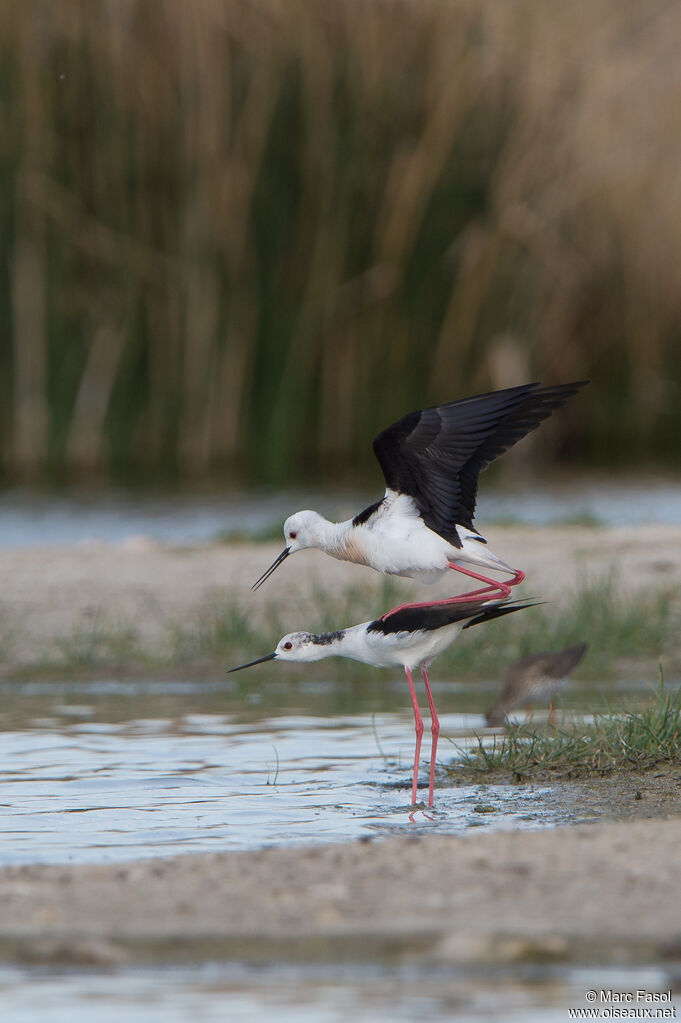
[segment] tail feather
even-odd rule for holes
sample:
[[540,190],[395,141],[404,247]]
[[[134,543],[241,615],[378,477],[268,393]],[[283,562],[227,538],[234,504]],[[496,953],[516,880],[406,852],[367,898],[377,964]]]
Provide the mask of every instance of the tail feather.
[[500,605],[484,607],[476,616],[472,618],[463,625],[463,630],[479,623],[490,621],[498,617],[544,603],[543,601],[535,601],[528,603],[508,603]]

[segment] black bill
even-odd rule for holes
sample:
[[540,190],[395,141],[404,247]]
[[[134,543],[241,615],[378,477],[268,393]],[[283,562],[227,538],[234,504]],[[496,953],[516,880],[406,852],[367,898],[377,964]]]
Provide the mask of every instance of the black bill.
[[290,548],[286,547],[276,559],[273,563],[253,585],[251,588],[254,591],[267,580],[276,569],[286,558],[290,552]]
[[273,652],[265,656],[232,669],[228,669],[228,673],[234,672],[251,666],[271,660],[275,658],[276,654],[277,653]]

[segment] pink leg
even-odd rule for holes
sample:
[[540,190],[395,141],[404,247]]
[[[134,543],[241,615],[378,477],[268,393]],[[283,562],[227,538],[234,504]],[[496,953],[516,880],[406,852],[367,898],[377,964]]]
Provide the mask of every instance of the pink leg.
[[435,601],[403,604],[390,610],[381,616],[380,620],[384,621],[393,614],[401,610],[470,602],[479,599],[481,594],[490,593],[489,599],[505,599],[510,596],[512,586],[519,584],[525,579],[525,573],[520,570],[516,570],[513,579],[508,582],[495,581],[450,562],[449,567],[466,575],[486,583],[485,587],[446,599]]
[[424,728],[423,722],[419,708],[412,676],[410,669],[405,667],[405,671],[409,687],[414,714],[416,738],[412,788],[412,805],[416,805],[418,778],[418,772],[422,737]]
[[425,686],[431,717],[431,731],[432,739],[429,784],[429,789],[428,806],[433,807],[435,763],[440,728],[439,721],[433,699],[426,666],[422,665],[421,670]]

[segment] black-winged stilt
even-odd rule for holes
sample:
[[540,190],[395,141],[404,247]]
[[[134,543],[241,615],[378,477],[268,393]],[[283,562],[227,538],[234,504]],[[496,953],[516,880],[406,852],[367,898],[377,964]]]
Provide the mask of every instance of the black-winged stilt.
[[425,606],[407,607],[393,613],[389,618],[383,617],[335,632],[318,635],[307,632],[297,632],[286,635],[279,642],[274,652],[230,670],[232,672],[271,660],[311,662],[334,656],[341,656],[379,667],[403,667],[407,676],[415,722],[416,740],[412,786],[412,806],[416,802],[421,741],[424,728],[411,672],[418,666],[421,670],[431,717],[431,749],[428,806],[433,806],[435,762],[439,731],[439,722],[434,703],[427,671],[430,662],[454,641],[462,630],[533,605],[493,602],[488,598],[462,605],[440,602]]
[[522,658],[509,666],[502,677],[502,688],[497,703],[486,712],[486,723],[491,726],[500,726],[505,723],[508,712],[519,705],[542,701],[549,701],[549,724],[553,725],[554,709],[553,698],[558,689],[565,684],[570,674],[581,660],[586,652],[588,643],[581,643],[556,652],[542,652]]
[[[385,496],[345,522],[332,523],[311,509],[297,512],[284,523],[285,548],[251,588],[257,589],[292,552],[316,547],[338,559],[356,562],[384,573],[433,582],[452,568],[486,584],[483,588],[450,599],[451,603],[469,602],[486,592],[498,598],[510,596],[510,587],[523,580],[524,572],[512,568],[491,552],[473,524],[479,473],[574,395],[587,381],[545,388],[533,383],[470,397],[406,415],[375,437],[373,448],[386,480]],[[502,583],[463,566],[507,573],[514,578]]]

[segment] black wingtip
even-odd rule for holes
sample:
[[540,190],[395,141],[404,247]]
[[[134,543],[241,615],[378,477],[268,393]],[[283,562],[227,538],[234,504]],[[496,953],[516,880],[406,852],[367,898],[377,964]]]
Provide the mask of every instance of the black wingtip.
[[531,601],[522,603],[516,602],[509,602],[497,605],[484,607],[478,614],[463,625],[463,629],[504,616],[511,613],[540,605],[546,603],[546,601]]
[[532,398],[543,397],[550,401],[552,399],[560,401],[561,405],[590,383],[590,380],[582,380],[551,386],[543,387],[533,393]]
[[410,607],[404,607],[392,610],[369,624],[368,631],[372,633],[381,633],[385,635],[415,631],[430,631],[459,622],[463,623],[463,628],[507,614],[513,611],[545,602],[525,600],[521,605],[516,600],[499,603],[481,600],[474,603],[444,600]]

